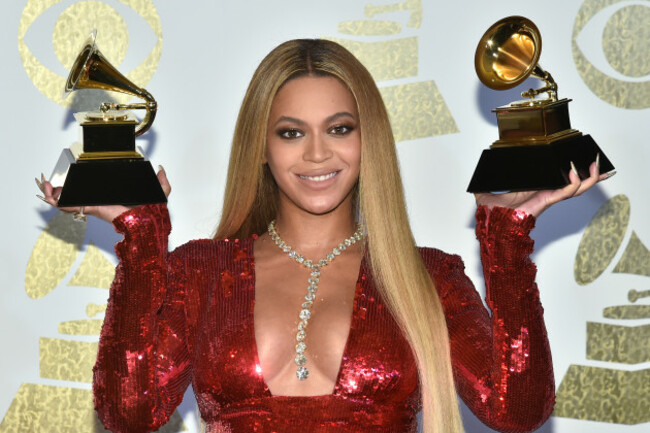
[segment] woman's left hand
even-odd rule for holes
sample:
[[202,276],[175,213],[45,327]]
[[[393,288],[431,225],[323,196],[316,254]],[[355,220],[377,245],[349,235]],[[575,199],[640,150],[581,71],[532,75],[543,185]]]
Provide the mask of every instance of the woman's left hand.
[[569,171],[570,184],[560,189],[552,190],[526,191],[506,193],[502,194],[480,193],[475,194],[477,205],[485,205],[489,208],[496,206],[510,208],[520,210],[537,217],[545,210],[555,203],[573,197],[578,196],[591,188],[599,181],[610,177],[613,173],[600,175],[598,165],[598,161],[592,163],[589,169],[590,176],[582,181],[574,169]]

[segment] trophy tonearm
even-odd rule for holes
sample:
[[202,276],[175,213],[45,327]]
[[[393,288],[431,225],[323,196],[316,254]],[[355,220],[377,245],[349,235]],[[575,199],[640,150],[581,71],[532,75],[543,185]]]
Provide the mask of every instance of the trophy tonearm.
[[[63,186],[58,205],[63,207],[69,206],[108,205],[114,204],[131,205],[166,202],[166,198],[151,164],[136,145],[135,138],[145,133],[151,126],[157,113],[157,103],[149,92],[133,83],[108,62],[96,46],[96,31],[86,41],[72,67],[65,85],[64,95],[80,89],[94,89],[123,93],[141,98],[145,102],[130,104],[107,102],[101,104],[98,111],[74,113],[82,129],[82,141],[63,150],[51,179],[53,186]],[[128,109],[145,109],[146,113],[140,122]]]
[[[614,167],[591,137],[571,128],[568,106],[570,99],[558,99],[557,92],[558,86],[552,76],[539,65],[542,43],[540,33],[535,24],[528,19],[520,16],[511,16],[498,21],[487,30],[480,40],[475,53],[475,67],[479,80],[490,89],[503,90],[513,88],[532,76],[544,81],[545,87],[524,91],[521,95],[526,99],[495,108],[500,138],[483,152],[467,190],[472,193],[554,189],[560,188],[570,183],[569,171],[574,164],[580,177],[584,179],[589,176],[589,167],[599,155],[601,173],[612,171]],[[546,92],[546,98],[536,98]]]

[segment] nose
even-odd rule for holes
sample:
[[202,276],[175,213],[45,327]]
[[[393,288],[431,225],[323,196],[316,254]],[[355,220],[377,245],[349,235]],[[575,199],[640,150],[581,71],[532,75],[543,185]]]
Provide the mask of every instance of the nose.
[[318,134],[311,134],[305,141],[305,148],[303,158],[307,161],[320,163],[325,161],[332,157],[333,153],[326,137],[323,137]]

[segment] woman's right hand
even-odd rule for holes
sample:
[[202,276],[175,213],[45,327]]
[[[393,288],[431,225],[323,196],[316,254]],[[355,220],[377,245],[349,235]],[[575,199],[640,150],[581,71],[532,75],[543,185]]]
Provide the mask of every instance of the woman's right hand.
[[[41,179],[35,179],[37,185],[43,194],[43,196],[37,195],[38,198],[64,212],[79,215],[92,215],[110,223],[119,215],[133,207],[118,205],[86,206],[78,207],[58,207],[58,199],[61,193],[61,187],[54,188],[50,182],[46,180],[43,174],[41,174]],[[166,197],[170,195],[171,188],[164,169],[160,165],[157,176]]]

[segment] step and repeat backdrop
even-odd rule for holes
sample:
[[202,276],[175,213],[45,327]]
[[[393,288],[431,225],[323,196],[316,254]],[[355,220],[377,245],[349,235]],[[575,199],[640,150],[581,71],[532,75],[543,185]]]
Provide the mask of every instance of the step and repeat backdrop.
[[[229,1],[77,0],[15,0],[1,5],[0,74],[4,102],[0,104],[1,170],[3,188],[0,305],[0,432],[104,432],[93,411],[91,381],[99,334],[116,260],[112,246],[120,239],[108,224],[92,219],[80,223],[37,200],[33,177],[50,176],[62,150],[79,140],[80,129],[73,112],[97,109],[101,101],[130,99],[83,89],[66,98],[62,95],[67,74],[85,39],[95,28],[100,52],[133,82],[147,89],[158,100],[159,112],[152,129],[137,140],[155,166],[163,164],[174,187],[169,204],[173,225],[172,248],[194,238],[211,236],[219,217],[231,138],[239,105],[254,69],[268,51],[285,40],[301,37],[330,38],[346,46],[371,70],[388,106],[397,142],[411,219],[418,243],[461,254],[479,292],[484,290],[473,227],[474,199],[465,191],[482,150],[499,137],[493,109],[520,98],[519,92],[542,85],[534,78],[511,90],[495,91],[481,85],[474,70],[474,51],[484,31],[495,21],[513,14],[530,18],[542,32],[543,48],[539,63],[557,80],[560,98],[570,98],[571,126],[594,138],[617,168],[617,175],[580,197],[554,206],[541,217],[534,232],[538,278],[554,359],[557,399],[554,415],[539,431],[549,433],[629,433],[650,431],[650,66],[650,0],[556,0],[545,2],[447,2],[428,0]],[[162,432],[200,432],[200,423],[190,389],[184,401]],[[467,432],[491,432],[463,408]]]

